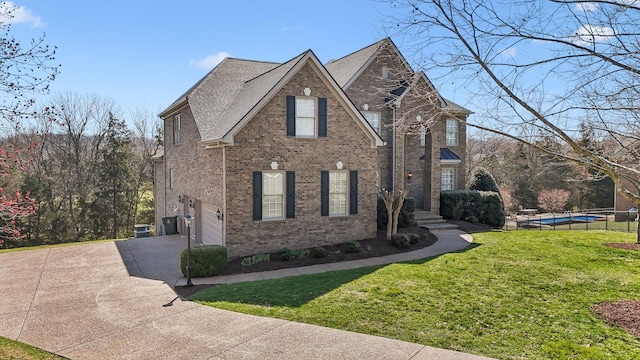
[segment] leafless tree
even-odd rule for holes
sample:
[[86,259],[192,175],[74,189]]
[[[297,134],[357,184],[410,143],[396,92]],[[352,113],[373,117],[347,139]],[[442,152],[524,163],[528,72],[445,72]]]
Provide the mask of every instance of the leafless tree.
[[46,44],[44,36],[24,42],[17,39],[11,35],[11,25],[9,20],[13,18],[16,8],[3,2],[0,7],[0,93],[5,94],[0,99],[0,119],[11,121],[24,118],[32,118],[36,113],[34,94],[48,94],[50,82],[54,80],[60,69],[60,65],[53,65],[57,49]]
[[[475,117],[490,120],[485,123],[467,123],[472,126],[514,139],[551,156],[579,163],[608,176],[614,181],[619,192],[640,206],[640,124],[637,101],[640,90],[640,3],[634,0],[526,0],[493,1],[477,0],[390,0],[397,11],[390,20],[389,26],[408,42],[404,45],[415,50],[418,63],[452,78],[462,87],[473,90],[474,104],[480,104]],[[581,146],[576,136],[581,123],[585,123],[599,135],[613,139],[612,146],[604,153]],[[520,132],[524,128],[566,146],[550,149]],[[636,237],[640,243],[640,226]]]

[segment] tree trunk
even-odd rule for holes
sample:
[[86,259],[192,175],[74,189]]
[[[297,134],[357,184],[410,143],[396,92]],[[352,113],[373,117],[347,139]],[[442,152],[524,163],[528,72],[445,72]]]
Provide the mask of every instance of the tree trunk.
[[391,237],[393,228],[393,212],[394,198],[393,193],[385,190],[381,190],[381,196],[384,202],[386,207],[388,220],[387,225],[387,230],[386,239],[391,241]]
[[[393,223],[392,221],[393,227],[392,234],[396,234],[397,232],[399,214],[402,208],[404,201],[405,198],[409,191],[405,190],[400,190],[400,192],[394,197],[394,201],[393,202],[395,207],[393,210]],[[390,234],[389,237],[390,239]]]

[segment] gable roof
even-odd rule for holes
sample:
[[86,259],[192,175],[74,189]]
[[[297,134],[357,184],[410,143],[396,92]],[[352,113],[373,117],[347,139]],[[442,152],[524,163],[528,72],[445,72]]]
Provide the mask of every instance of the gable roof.
[[388,37],[368,46],[343,57],[337,60],[331,60],[325,65],[327,69],[342,88],[347,89],[377,57],[380,53],[385,45],[389,46],[391,50],[395,52],[404,65],[413,72],[413,70],[409,64],[399,51],[391,39]]
[[282,64],[228,58],[224,60],[195,85],[159,115],[162,119],[178,111],[186,105],[190,106],[204,146],[223,143],[232,144],[234,135],[299,71],[306,64],[311,64],[328,87],[345,106],[372,141],[372,146],[381,146],[384,142],[368,123],[329,74],[312,51],[309,50]]
[[[336,81],[343,89],[347,89],[366,69],[376,58],[380,53],[383,47],[387,45],[391,50],[395,52],[404,65],[413,72],[413,70],[391,39],[387,37],[375,43],[354,52],[339,59],[329,61],[325,66]],[[419,71],[413,83],[402,86],[392,91],[392,94],[401,98],[407,93],[407,89],[417,85],[419,79],[423,79],[433,90],[437,92],[443,108],[451,113],[468,115],[473,113],[473,112],[446,99],[441,96],[423,71]]]

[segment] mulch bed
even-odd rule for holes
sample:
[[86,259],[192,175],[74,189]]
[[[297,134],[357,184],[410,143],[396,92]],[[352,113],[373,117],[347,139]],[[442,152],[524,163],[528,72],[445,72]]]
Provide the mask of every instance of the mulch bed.
[[[327,251],[327,256],[319,258],[308,256],[286,261],[280,260],[278,252],[269,253],[269,261],[262,262],[249,266],[243,266],[242,263],[243,258],[233,259],[229,261],[227,267],[222,271],[221,275],[228,275],[275,270],[313,265],[327,263],[331,263],[391,255],[416,250],[433,245],[438,239],[426,229],[419,227],[399,228],[398,233],[415,233],[421,235],[421,239],[416,243],[407,248],[399,248],[392,245],[386,238],[386,230],[378,230],[376,238],[358,240],[363,251],[355,253],[351,253],[347,252],[348,243],[328,246],[321,246]],[[196,285],[190,287],[180,286],[176,286],[174,290],[183,297],[187,297],[207,288],[211,287],[211,285]]]
[[602,245],[614,248],[629,250],[640,250],[640,244],[636,243],[605,243]]
[[592,309],[592,311],[608,324],[613,326],[617,326],[625,330],[634,336],[640,336],[640,300],[623,300],[615,302],[605,302],[595,305]]

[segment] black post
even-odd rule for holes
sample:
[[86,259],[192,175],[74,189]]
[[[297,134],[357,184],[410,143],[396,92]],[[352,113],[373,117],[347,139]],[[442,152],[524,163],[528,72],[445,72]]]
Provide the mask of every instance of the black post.
[[186,286],[193,286],[193,284],[191,280],[191,270],[190,253],[191,249],[190,240],[191,215],[189,214],[185,216],[187,220],[187,264],[186,269],[187,277]]

